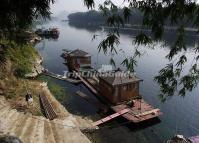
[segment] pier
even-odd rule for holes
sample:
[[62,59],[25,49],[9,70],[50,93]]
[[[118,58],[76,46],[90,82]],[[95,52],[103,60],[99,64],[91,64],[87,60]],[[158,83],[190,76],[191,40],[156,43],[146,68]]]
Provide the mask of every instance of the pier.
[[81,83],[81,80],[79,80],[71,78],[57,74],[54,73],[49,71],[50,70],[45,69],[44,70],[43,74],[50,77],[60,80],[69,82],[74,84],[78,84]]

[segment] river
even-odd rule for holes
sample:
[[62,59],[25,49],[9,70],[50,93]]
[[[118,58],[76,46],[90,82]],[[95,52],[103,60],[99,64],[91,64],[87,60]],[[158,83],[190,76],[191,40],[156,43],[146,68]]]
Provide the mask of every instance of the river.
[[[187,137],[193,136],[199,134],[199,110],[199,87],[190,92],[184,97],[175,96],[169,99],[164,103],[161,102],[157,95],[159,94],[159,87],[154,80],[154,76],[158,74],[158,71],[166,65],[168,61],[165,57],[170,50],[166,47],[163,48],[161,42],[156,42],[154,45],[155,50],[152,48],[141,46],[140,48],[143,54],[138,61],[138,65],[136,69],[136,73],[138,77],[144,80],[141,84],[140,91],[145,100],[154,106],[161,109],[163,115],[159,118],[160,120],[153,123],[150,122],[146,125],[141,124],[137,125],[129,124],[119,125],[126,122],[125,120],[119,119],[112,121],[111,123],[105,124],[103,128],[88,136],[97,142],[108,143],[112,142],[117,143],[161,143],[172,137],[176,133],[185,135]],[[88,52],[92,55],[92,66],[99,69],[102,64],[109,64],[110,58],[114,58],[115,59],[117,67],[125,68],[120,65],[124,57],[128,57],[133,54],[134,45],[131,44],[136,32],[134,31],[121,34],[119,47],[116,49],[120,49],[124,50],[118,54],[108,54],[106,55],[102,52],[99,53],[97,48],[101,40],[105,37],[107,33],[103,31],[87,27],[75,26],[70,25],[66,22],[51,21],[51,22],[42,25],[38,25],[38,27],[58,27],[60,30],[60,35],[57,40],[45,39],[36,45],[36,47],[40,53],[45,58],[43,63],[44,67],[55,73],[61,74],[68,69],[64,64],[64,60],[60,56],[62,53],[62,49],[66,49],[70,50],[81,49]],[[82,90],[91,96],[93,95],[86,89],[84,85],[74,85],[66,82],[55,80],[56,83],[61,85],[70,97],[67,101],[62,101],[62,103],[71,113],[91,117],[96,116],[96,108],[74,94],[78,90]],[[189,47],[187,56],[189,60],[194,53],[193,48],[194,43],[189,40],[188,45]],[[165,37],[168,41],[168,45],[172,40],[172,34],[168,32]],[[94,34],[100,35],[94,40],[92,40]],[[198,38],[197,36],[191,35],[190,39]],[[106,126],[112,126],[109,128]]]

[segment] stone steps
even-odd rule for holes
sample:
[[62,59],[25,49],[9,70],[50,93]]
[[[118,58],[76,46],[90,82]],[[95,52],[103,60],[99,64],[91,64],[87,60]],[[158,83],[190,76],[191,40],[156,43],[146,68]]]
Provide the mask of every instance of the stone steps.
[[43,117],[34,116],[20,112],[17,111],[17,110],[6,107],[3,106],[0,110],[0,121],[7,126],[7,128],[5,132],[6,134],[15,135],[21,139],[23,143],[74,143],[78,142],[83,143],[90,143],[90,142],[81,132],[78,128],[72,128],[69,126],[77,126],[77,124],[73,118],[72,116],[64,119],[65,120],[61,120],[57,119],[49,121],[49,120]]
[[53,130],[51,124],[49,120],[45,120],[47,121],[44,121],[44,129],[45,139],[45,143],[56,143],[56,138],[54,137]]
[[16,125],[15,128],[14,127],[12,131],[17,135],[18,138],[22,133],[23,131],[26,127],[28,123],[27,121],[28,117],[29,116],[24,115],[20,118],[16,120],[18,120]]
[[21,138],[24,143],[26,143],[30,142],[31,143],[33,140],[35,133],[36,127],[38,120],[35,119],[31,117],[27,118],[25,127],[22,131],[21,135],[18,137]]
[[37,117],[38,120],[35,132],[34,138],[32,143],[45,143],[44,127],[44,119],[41,117]]

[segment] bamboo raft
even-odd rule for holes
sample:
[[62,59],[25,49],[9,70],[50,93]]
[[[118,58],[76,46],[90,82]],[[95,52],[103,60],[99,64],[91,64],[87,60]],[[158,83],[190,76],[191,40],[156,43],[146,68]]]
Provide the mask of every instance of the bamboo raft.
[[40,100],[41,104],[42,107],[45,113],[47,119],[48,118],[50,120],[52,120],[56,118],[57,116],[57,115],[53,108],[51,104],[45,95],[39,95]]

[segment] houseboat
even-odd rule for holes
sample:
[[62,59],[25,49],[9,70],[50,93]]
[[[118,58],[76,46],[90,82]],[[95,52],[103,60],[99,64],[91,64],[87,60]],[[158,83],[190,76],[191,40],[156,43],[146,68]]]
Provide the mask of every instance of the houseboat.
[[156,109],[146,102],[143,99],[139,92],[139,88],[140,82],[144,81],[140,79],[135,76],[132,75],[124,72],[119,69],[111,73],[104,74],[100,76],[99,77],[99,91],[100,95],[104,97],[112,104],[111,109],[116,112],[119,112],[125,109],[129,109],[130,110],[126,113],[122,115],[122,116],[128,120],[133,122],[136,123],[147,120],[157,117],[161,114],[160,109]]
[[60,33],[59,29],[57,28],[51,28],[47,29],[38,29],[34,32],[40,36],[50,37],[54,38],[58,38]]
[[73,51],[65,51],[62,55],[62,56],[67,62],[68,67],[70,71],[74,70],[78,70],[78,71],[82,69],[82,68],[86,69],[86,68],[90,69],[91,67],[91,55],[84,51],[79,49],[77,49]]

